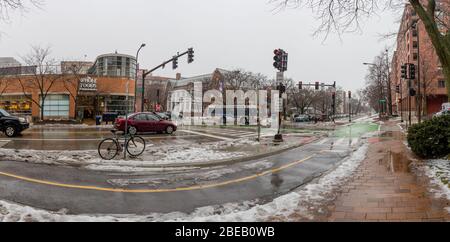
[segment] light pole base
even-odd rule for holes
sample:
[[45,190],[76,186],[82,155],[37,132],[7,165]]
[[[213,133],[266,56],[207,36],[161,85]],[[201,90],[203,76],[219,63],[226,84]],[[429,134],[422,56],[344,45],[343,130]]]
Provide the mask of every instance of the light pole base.
[[277,143],[279,143],[284,142],[282,134],[276,134],[274,138],[274,142]]

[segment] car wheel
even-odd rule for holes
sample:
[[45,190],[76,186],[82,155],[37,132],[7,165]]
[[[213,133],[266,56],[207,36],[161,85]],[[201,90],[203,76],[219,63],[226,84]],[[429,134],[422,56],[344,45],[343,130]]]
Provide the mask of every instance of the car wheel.
[[137,128],[133,126],[130,126],[128,129],[128,134],[132,135],[136,135],[137,133]]
[[9,137],[15,137],[17,135],[17,131],[16,127],[12,126],[7,126],[5,130],[5,135]]
[[173,126],[168,126],[166,129],[166,133],[170,135],[171,134],[173,134],[174,130]]

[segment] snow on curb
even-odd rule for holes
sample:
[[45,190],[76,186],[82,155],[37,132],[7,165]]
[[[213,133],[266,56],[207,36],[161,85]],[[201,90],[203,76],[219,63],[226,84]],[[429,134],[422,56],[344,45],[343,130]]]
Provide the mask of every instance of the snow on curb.
[[255,201],[240,203],[231,203],[218,206],[212,206],[200,208],[190,214],[186,214],[177,212],[166,214],[153,214],[146,216],[138,216],[134,215],[124,216],[111,215],[107,216],[83,215],[66,215],[64,210],[57,213],[50,212],[7,202],[0,201],[0,221],[44,221],[57,222],[72,221],[76,222],[81,221],[159,221],[240,221],[244,222],[249,221],[267,221],[275,218],[284,221],[288,221],[290,216],[294,214],[299,214],[303,217],[312,219],[314,217],[308,212],[310,206],[319,205],[331,199],[333,191],[343,185],[364,159],[367,153],[368,145],[367,143],[342,162],[342,164],[333,171],[325,175],[316,181],[303,187],[296,191],[280,197],[266,204],[258,205],[259,201]]

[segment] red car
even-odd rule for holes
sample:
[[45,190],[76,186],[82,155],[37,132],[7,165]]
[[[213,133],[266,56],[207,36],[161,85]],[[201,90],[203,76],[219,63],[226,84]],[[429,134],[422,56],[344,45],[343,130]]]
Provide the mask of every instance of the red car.
[[[151,132],[172,134],[177,130],[177,126],[173,122],[165,120],[153,113],[137,113],[129,115],[128,122],[128,132],[131,134],[135,134],[141,132]],[[125,131],[125,121],[126,123],[125,116],[121,118],[117,118],[115,122],[115,128],[120,131]]]

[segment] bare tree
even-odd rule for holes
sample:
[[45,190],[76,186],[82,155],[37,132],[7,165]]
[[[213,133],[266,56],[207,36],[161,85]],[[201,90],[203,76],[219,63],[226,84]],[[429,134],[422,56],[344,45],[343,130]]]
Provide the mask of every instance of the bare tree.
[[385,107],[382,104],[381,100],[385,100],[387,104],[390,94],[388,86],[388,71],[389,66],[387,64],[385,60],[385,53],[381,53],[380,55],[376,57],[373,63],[369,68],[369,72],[366,77],[367,85],[361,95],[364,95],[368,102],[370,106],[378,112],[382,112],[383,110],[387,112],[389,110],[384,110]]
[[81,85],[80,84],[82,79],[86,78],[88,76],[86,70],[86,63],[82,62],[65,62],[64,68],[62,65],[62,82],[64,86],[64,89],[68,92],[70,96],[73,100],[75,104],[75,119],[79,118],[78,117],[78,111],[77,113],[78,105],[78,99]]
[[289,93],[288,98],[292,100],[291,101],[292,105],[301,113],[299,114],[305,114],[308,109],[316,102],[317,102],[319,96],[317,92],[310,88],[306,88],[308,89],[294,89]]
[[39,6],[41,5],[43,1],[41,0],[0,0],[0,20],[1,20],[5,21],[9,19],[9,16],[10,12],[18,10],[23,11],[27,9],[27,6],[31,5],[35,6]]
[[[361,30],[361,21],[390,9],[397,9],[404,6],[404,0],[390,0],[386,1],[372,0],[350,0],[346,1],[338,0],[272,0],[279,8],[292,7],[306,7],[310,8],[314,11],[316,16],[321,22],[316,33],[325,33],[326,37],[331,32],[343,33]],[[447,91],[450,102],[450,41],[449,20],[450,4],[448,1],[428,0],[407,0],[414,9],[424,25],[442,65],[447,84]]]
[[242,69],[237,69],[229,72],[225,72],[223,75],[224,83],[227,89],[234,90],[247,90],[256,88],[261,82],[262,80],[266,80],[267,78],[263,75],[259,73],[253,73],[249,71],[246,71]]
[[[18,79],[23,92],[24,96],[35,104],[40,108],[40,120],[43,121],[44,119],[44,108],[46,99],[48,96],[49,92],[57,81],[62,79],[62,75],[58,73],[58,68],[56,60],[51,58],[50,55],[51,54],[50,47],[33,46],[31,52],[23,58],[24,63],[29,66],[34,66],[35,68],[33,74],[29,75],[23,76],[19,74],[16,79]],[[37,100],[30,94],[33,90],[37,90],[39,95]]]

